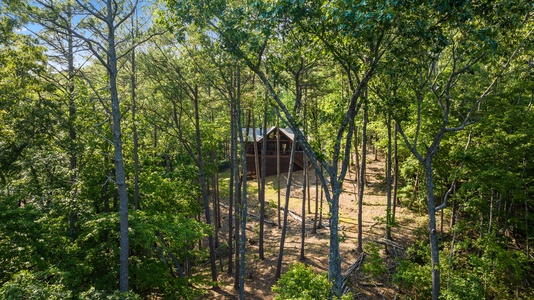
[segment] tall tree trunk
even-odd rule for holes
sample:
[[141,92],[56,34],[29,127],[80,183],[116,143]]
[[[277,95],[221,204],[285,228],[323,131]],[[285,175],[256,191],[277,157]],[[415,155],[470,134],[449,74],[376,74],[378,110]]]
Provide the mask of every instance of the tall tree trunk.
[[[258,150],[258,145],[257,140],[256,129],[255,116],[254,111],[249,111],[249,114],[251,114],[252,124],[253,146],[254,155],[255,175],[258,188],[258,200],[260,200],[261,194],[261,188],[260,167],[260,160]],[[247,134],[248,136],[248,131]]]
[[[246,239],[246,231],[247,209],[247,178],[246,174],[247,170],[246,163],[246,154],[245,143],[243,135],[241,130],[239,131],[240,137],[241,150],[242,168],[243,175],[242,178],[242,197],[240,221],[241,221],[241,231],[239,253],[240,251],[240,259],[239,282],[239,299],[244,300],[245,278],[245,261]],[[237,103],[238,115],[241,110],[241,102],[240,87],[241,83],[240,78],[240,70],[238,66],[238,88]],[[238,119],[238,127],[241,127],[240,117]]]
[[[197,166],[199,170],[199,178],[201,189],[206,224],[210,226],[212,224],[211,219],[211,214],[210,210],[207,180],[204,167],[204,157],[202,151],[201,135],[200,128],[198,87],[195,85],[193,98],[195,125],[196,158]],[[213,236],[213,231],[208,236],[208,243],[210,258],[210,262],[212,278],[213,283],[217,281],[217,272],[215,254],[215,250]]]
[[[137,124],[136,115],[137,111],[136,94],[136,79],[135,56],[135,47],[133,47],[131,51],[131,97],[132,105],[131,109],[132,115],[133,145],[134,167],[134,205],[135,209],[140,209],[139,196],[139,156],[138,147],[139,149],[138,136]],[[137,24],[135,24],[134,19],[135,13],[131,20],[132,32],[132,39],[135,43],[137,32]]]
[[[322,222],[323,208],[323,202],[324,194],[323,187],[324,186],[320,185],[320,199],[319,216],[319,222],[320,226],[322,226]],[[321,165],[321,172],[323,172],[323,168]]]
[[[317,172],[317,171],[314,172],[315,176],[315,210],[314,221],[312,230],[312,234],[316,234],[318,226],[321,226],[319,219],[318,221],[319,215],[318,217],[319,211],[319,187],[320,189],[319,178]],[[312,111],[314,116],[313,121],[313,132],[318,135],[318,102],[317,98],[315,98],[315,102],[313,106],[313,110]],[[318,223],[319,220],[319,225]]]
[[221,222],[221,217],[222,219],[220,205],[219,174],[219,159],[217,149],[213,148],[212,152],[215,168],[214,176],[213,180],[214,188],[213,186],[214,192],[214,203],[215,207],[214,209],[214,213],[216,217],[216,228],[219,229],[222,227]]
[[287,231],[287,220],[290,195],[292,182],[294,164],[296,148],[296,142],[293,142],[291,147],[289,167],[288,173],[288,177],[286,185],[286,193],[285,198],[283,220],[282,231],[280,241],[280,247],[278,256],[277,261],[275,277],[276,281],[280,278],[281,274],[284,247],[285,245],[285,239]]
[[315,210],[313,226],[311,233],[314,234],[316,234],[318,225],[318,220],[319,202],[318,204],[319,198],[319,187],[318,180],[319,182],[318,176],[319,175],[315,174]]
[[279,121],[278,110],[277,112],[277,123],[276,125],[277,129],[276,136],[276,140],[277,172],[277,210],[278,228],[280,229],[282,228],[281,223],[280,207],[281,203],[281,197],[280,176],[280,171],[281,173],[280,166],[280,132]]
[[[525,250],[527,262],[528,264],[530,261],[530,239],[529,230],[526,230],[525,239],[525,243],[526,245]],[[525,198],[525,228],[529,229],[529,221],[528,223],[529,214],[527,198]]]
[[439,258],[438,237],[436,227],[436,211],[434,191],[434,187],[432,169],[432,156],[425,158],[425,170],[428,208],[429,226],[429,230],[431,257],[432,283],[432,300],[438,300],[440,292],[440,269]]
[[[261,207],[264,207],[262,196],[262,180],[261,175],[264,170],[260,171],[260,158],[258,152],[258,147],[256,131],[255,115],[256,114],[252,113],[252,126],[253,140],[254,156],[255,170],[255,174],[258,190],[258,201]],[[260,233],[259,240],[261,240],[261,244],[259,252],[260,259],[263,259],[263,225],[262,210],[260,207]],[[265,143],[265,136],[263,136],[263,140],[262,145],[266,144]],[[261,154],[263,159],[264,153]],[[262,132],[263,134],[263,129]]]
[[[213,189],[213,199],[214,221],[214,239],[215,249],[220,249],[220,244],[219,233],[221,226],[221,215],[219,199],[218,172],[218,156],[217,152],[214,147],[211,152],[212,152],[212,158],[215,168],[212,179]],[[222,256],[219,255],[219,267],[221,272],[223,271]]]
[[234,289],[239,290],[240,268],[240,225],[240,211],[242,200],[242,196],[241,191],[243,183],[243,177],[246,177],[246,175],[242,174],[240,169],[238,178],[237,187],[235,191],[237,194],[237,202],[235,203],[234,216],[235,246],[234,245],[235,251],[235,264],[234,285]]
[[[75,238],[75,222],[77,218],[77,206],[76,202],[77,194],[77,149],[76,145],[77,139],[77,134],[75,126],[77,111],[75,101],[75,87],[74,80],[75,76],[74,59],[74,38],[72,34],[68,33],[67,38],[67,49],[68,71],[68,88],[69,96],[68,94],[69,116],[68,122],[69,130],[69,153],[70,159],[69,166],[71,190],[71,209],[69,217],[69,235],[73,241]],[[68,26],[72,28],[72,12],[73,8],[68,3],[67,12]]]
[[266,139],[267,131],[267,123],[268,111],[267,98],[264,105],[263,128],[263,138],[261,154],[261,184],[260,213],[260,221],[259,244],[259,258],[264,261],[264,229],[265,207],[265,190],[266,182],[265,184],[266,176],[266,165],[267,137]]
[[305,246],[306,216],[306,212],[307,180],[307,176],[306,157],[305,152],[302,153],[303,159],[303,164],[304,168],[303,173],[303,178],[302,195],[303,193],[301,212],[302,216],[301,231],[301,242],[300,255],[299,259],[302,261],[305,260],[304,249],[305,251]]
[[114,150],[114,157],[116,173],[116,184],[118,188],[120,207],[120,255],[119,290],[122,292],[128,292],[128,256],[129,252],[128,221],[128,197],[126,185],[124,164],[123,161],[122,146],[121,115],[119,103],[119,98],[117,88],[117,58],[115,44],[115,28],[113,23],[112,6],[111,0],[107,2],[108,14],[108,51],[109,55],[108,59],[109,65],[108,65],[111,101],[111,110],[113,122],[112,127]]
[[354,142],[355,162],[355,170],[356,182],[359,182],[360,180],[360,163],[358,147],[361,145],[358,142],[358,126],[355,126],[354,137]]
[[342,181],[334,180],[336,181],[332,181],[332,193],[333,195],[330,202],[330,231],[329,268],[329,279],[333,284],[332,290],[334,294],[340,297],[342,294],[341,261],[339,245],[339,230],[338,226],[339,220],[339,197],[342,192]]
[[363,252],[363,219],[362,215],[363,205],[363,199],[365,187],[366,159],[367,161],[367,133],[368,111],[367,104],[364,103],[363,113],[362,134],[362,149],[361,166],[359,178],[360,178],[359,182],[358,207],[358,242],[357,251],[361,253]]
[[392,187],[391,182],[392,182],[391,178],[392,164],[392,143],[391,120],[391,116],[388,112],[387,121],[387,132],[388,136],[387,147],[386,172],[387,199],[386,212],[386,239],[391,240],[392,238],[391,234],[392,218]]
[[393,159],[394,169],[393,190],[393,205],[392,218],[392,222],[395,222],[396,214],[396,210],[398,202],[398,198],[397,194],[398,188],[399,168],[398,163],[398,144],[397,140],[398,134],[398,125],[396,121],[395,120],[394,135],[394,155]]
[[230,168],[229,198],[228,219],[228,248],[229,246],[228,254],[228,274],[233,274],[233,240],[234,236],[233,209],[233,204],[237,202],[238,186],[238,177],[237,144],[237,135],[236,128],[237,130],[236,119],[237,119],[235,107],[234,100],[230,100],[231,124],[231,131],[230,146],[231,150],[230,159]]

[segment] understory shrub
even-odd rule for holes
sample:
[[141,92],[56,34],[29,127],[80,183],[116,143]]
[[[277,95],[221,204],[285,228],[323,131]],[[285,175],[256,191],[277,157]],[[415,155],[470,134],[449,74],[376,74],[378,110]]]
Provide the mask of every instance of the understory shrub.
[[[328,280],[327,275],[323,273],[319,274],[315,273],[311,266],[307,266],[302,263],[297,263],[290,267],[288,271],[280,277],[276,284],[272,287],[272,291],[279,294],[275,298],[275,300],[294,299],[299,300],[329,299],[331,291],[332,285]],[[348,300],[353,298],[351,293],[342,296],[340,300]]]

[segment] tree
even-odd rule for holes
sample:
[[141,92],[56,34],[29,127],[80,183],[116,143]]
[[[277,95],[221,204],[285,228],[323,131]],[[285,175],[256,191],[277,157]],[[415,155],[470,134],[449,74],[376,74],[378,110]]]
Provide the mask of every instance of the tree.
[[[366,43],[369,47],[362,50],[368,55],[361,68],[351,49],[341,55],[335,53],[337,45],[333,42],[337,40],[348,41],[352,45],[356,45],[356,38],[349,40],[353,37],[352,30],[361,25],[353,22],[341,32],[337,31],[339,20],[344,15],[345,9],[342,5],[333,7],[321,7],[317,6],[305,7],[299,3],[278,3],[274,4],[257,2],[252,6],[241,7],[239,3],[215,3],[207,6],[201,3],[186,1],[166,1],[172,14],[171,23],[182,26],[194,23],[198,30],[220,40],[226,51],[237,57],[259,77],[274,100],[286,122],[293,131],[297,140],[310,160],[323,185],[331,209],[330,230],[329,278],[334,282],[333,290],[336,295],[341,295],[341,260],[339,250],[338,227],[338,202],[341,191],[341,185],[347,170],[353,131],[353,123],[358,110],[361,93],[371,78],[383,53],[383,44],[391,41],[385,37],[391,21],[391,16],[382,17],[377,7],[371,7],[371,17],[365,20],[370,27],[365,32],[365,37],[379,36],[377,40]],[[265,50],[273,38],[281,39],[290,29],[290,24],[297,24],[304,27],[318,37],[336,57],[340,63],[348,63],[345,67],[351,79],[352,94],[349,98],[336,134],[331,164],[322,156],[317,154],[321,151],[312,147],[301,132],[297,116],[289,110],[274,88],[273,81],[263,67]],[[329,182],[320,171],[321,165],[329,175]],[[342,20],[350,23],[350,17]],[[355,84],[354,77],[355,76],[360,79]],[[323,20],[324,15],[333,16]],[[371,24],[377,24],[374,28]]]
[[[76,2],[82,13],[88,16],[88,18],[82,18],[76,26],[72,26],[70,21],[66,22],[62,10],[65,6],[52,0],[35,0],[35,5],[32,12],[37,18],[36,20],[45,28],[60,33],[74,36],[85,43],[92,56],[96,58],[99,63],[107,69],[108,77],[110,105],[104,103],[102,95],[98,95],[107,112],[111,115],[115,166],[116,177],[115,181],[118,189],[120,201],[120,232],[121,238],[119,288],[121,292],[129,291],[128,282],[128,254],[129,250],[128,227],[128,195],[126,187],[126,177],[123,159],[123,142],[122,138],[120,100],[117,87],[118,69],[118,60],[121,55],[117,51],[123,40],[117,40],[117,33],[137,9],[137,1],[131,2],[119,2],[108,0],[96,3],[81,0]],[[70,3],[65,5],[70,8]]]
[[[448,197],[456,180],[445,195],[442,203],[438,205],[436,201],[433,162],[444,136],[460,131],[476,121],[477,108],[491,93],[498,79],[508,67],[511,60],[515,58],[520,46],[508,45],[502,56],[502,64],[494,74],[488,74],[482,65],[495,63],[487,53],[499,53],[496,49],[497,45],[494,39],[498,37],[497,32],[486,32],[487,26],[499,24],[514,32],[523,26],[521,14],[514,16],[521,23],[503,24],[498,20],[484,18],[486,11],[474,4],[464,4],[459,7],[443,3],[435,7],[421,7],[421,13],[429,23],[423,23],[423,28],[416,29],[416,40],[403,49],[419,56],[419,61],[412,66],[418,81],[413,84],[417,110],[413,140],[409,139],[401,118],[396,116],[399,132],[408,148],[424,168],[431,257],[432,287],[432,299],[438,299],[440,294],[440,271],[438,237],[436,227],[436,213],[446,207]],[[467,81],[478,83],[472,85],[473,93],[462,93],[461,83]],[[430,34],[435,35],[434,39],[421,40],[418,34]],[[495,3],[494,9],[508,9],[505,3]],[[467,22],[459,24],[458,20],[463,18]],[[421,148],[420,141],[425,145]],[[442,13],[447,13],[445,18]],[[406,22],[412,21],[407,18]]]
[[[152,67],[148,74],[152,79],[158,89],[164,93],[165,99],[170,103],[171,111],[167,124],[169,128],[168,133],[180,143],[192,159],[198,169],[200,192],[204,209],[205,221],[207,225],[212,226],[210,203],[208,191],[208,181],[209,177],[204,146],[202,140],[203,136],[200,112],[201,101],[204,95],[199,88],[200,83],[196,76],[200,71],[195,69],[193,54],[187,52],[187,48],[183,49],[172,48],[172,42],[167,41],[168,45],[155,45],[159,52],[151,57],[150,62]],[[217,280],[217,271],[215,259],[215,244],[211,233],[208,237],[212,280],[215,284]],[[170,48],[174,51],[182,51],[184,59],[173,59],[165,48]],[[189,134],[193,131],[195,135]]]

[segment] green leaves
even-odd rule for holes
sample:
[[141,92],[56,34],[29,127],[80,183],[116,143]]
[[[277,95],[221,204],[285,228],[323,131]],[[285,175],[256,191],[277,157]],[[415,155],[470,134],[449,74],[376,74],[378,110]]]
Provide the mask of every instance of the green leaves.
[[278,300],[289,299],[310,300],[315,299],[328,299],[330,295],[331,284],[328,280],[326,274],[316,274],[311,266],[307,266],[301,263],[297,263],[290,268],[286,273],[282,275],[275,285],[272,287],[272,291],[279,294],[274,298]]

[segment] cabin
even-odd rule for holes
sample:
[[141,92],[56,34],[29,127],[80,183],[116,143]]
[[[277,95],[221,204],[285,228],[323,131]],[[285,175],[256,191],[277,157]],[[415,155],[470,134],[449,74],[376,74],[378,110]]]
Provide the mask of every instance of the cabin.
[[[265,138],[263,135],[263,128],[248,128],[248,134],[246,128],[242,129],[245,140],[246,159],[247,169],[247,177],[251,178],[256,177],[255,153],[254,142],[254,133],[256,138],[257,148],[258,165],[261,173],[261,158],[263,143],[266,143],[265,164],[265,176],[277,175],[277,152],[279,152],[280,162],[280,173],[287,173],[289,170],[290,157],[292,144],[296,143],[295,136],[292,130],[288,128],[283,128],[273,127],[268,129]],[[294,164],[294,171],[302,170],[304,166],[303,150],[297,142]],[[279,135],[279,148],[277,148],[277,135]]]

